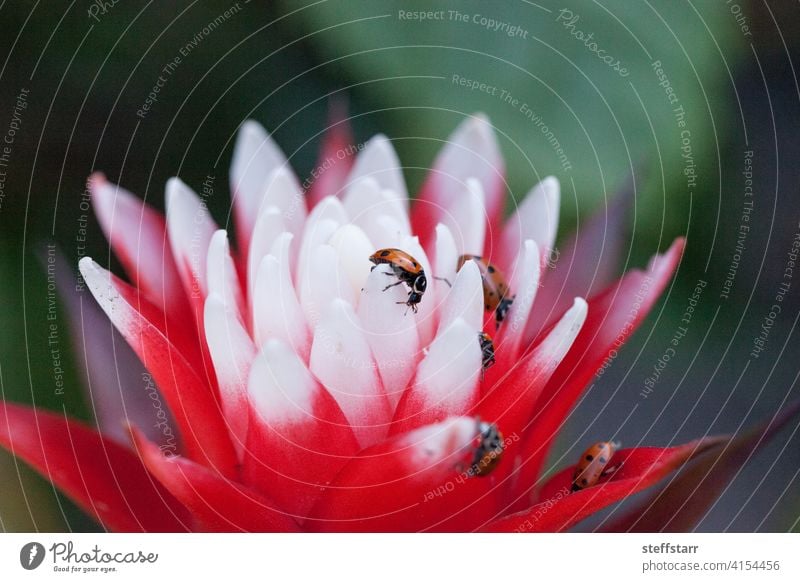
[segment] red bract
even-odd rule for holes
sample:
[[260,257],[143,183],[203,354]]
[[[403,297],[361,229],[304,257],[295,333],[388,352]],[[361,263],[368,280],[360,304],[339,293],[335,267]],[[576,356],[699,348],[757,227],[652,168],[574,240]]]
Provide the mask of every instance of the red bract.
[[[550,176],[534,187],[512,215],[503,222],[504,166],[492,127],[484,116],[470,117],[457,129],[437,158],[417,200],[410,204],[399,161],[388,139],[378,135],[359,149],[351,145],[345,117],[338,111],[306,194],[279,148],[260,125],[249,120],[240,129],[231,168],[236,251],[212,219],[202,199],[176,177],[166,184],[166,217],[96,173],[89,181],[98,220],[133,284],[126,283],[86,257],[79,263],[87,288],[159,387],[149,387],[149,399],[119,397],[118,389],[135,390],[135,370],[109,366],[108,331],[95,324],[82,330],[92,397],[100,401],[99,431],[56,414],[7,403],[0,406],[0,443],[42,473],[108,529],[122,531],[563,531],[603,508],[656,483],[691,461],[700,472],[712,458],[724,460],[750,444],[715,436],[675,447],[620,450],[613,458],[615,470],[581,491],[570,492],[572,466],[540,485],[541,472],[553,440],[590,379],[641,323],[677,269],[684,245],[681,238],[642,271],[633,271],[612,283],[626,201],[620,198],[567,243],[552,272],[560,199],[559,182]],[[473,260],[458,269],[460,255],[480,255],[505,273],[514,301],[498,329],[485,297],[482,272]],[[409,287],[388,264],[373,266],[368,259],[377,249],[401,249],[428,275],[421,301],[408,306]],[[674,488],[615,528],[659,528],[665,500],[680,499]],[[495,364],[487,369],[479,333],[493,335]]]

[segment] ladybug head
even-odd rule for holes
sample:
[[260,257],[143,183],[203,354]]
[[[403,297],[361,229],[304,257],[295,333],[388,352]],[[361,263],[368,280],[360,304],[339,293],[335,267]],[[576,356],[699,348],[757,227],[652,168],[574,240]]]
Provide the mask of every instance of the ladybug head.
[[411,291],[408,296],[407,301],[404,303],[411,308],[414,313],[417,313],[417,306],[420,302],[422,298],[422,294]]
[[496,320],[496,324],[499,328],[500,323],[505,319],[512,304],[514,299],[514,297],[509,298],[505,296],[500,302],[496,309],[495,316]]
[[419,299],[413,303],[418,303],[422,296],[426,290],[427,286],[427,279],[424,273],[422,273],[417,276],[414,279],[411,286],[412,290],[412,295],[418,295]]

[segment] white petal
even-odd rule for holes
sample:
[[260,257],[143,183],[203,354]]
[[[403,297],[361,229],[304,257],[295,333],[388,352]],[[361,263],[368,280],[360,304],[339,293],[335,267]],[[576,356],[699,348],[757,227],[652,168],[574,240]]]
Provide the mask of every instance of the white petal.
[[440,309],[439,330],[444,330],[451,326],[458,319],[463,321],[473,330],[475,337],[483,327],[484,303],[483,282],[480,271],[475,261],[466,261],[464,265],[459,271],[452,284],[453,286]]
[[557,232],[559,216],[560,200],[560,186],[558,180],[552,176],[546,178],[532,188],[511,218],[504,224],[503,241],[504,252],[513,260],[521,248],[521,242],[528,239],[534,240],[542,253],[549,253],[553,248]]
[[484,195],[480,182],[473,178],[469,178],[464,186],[463,191],[449,208],[442,214],[442,221],[450,230],[455,240],[459,255],[467,254],[482,255],[484,247],[487,220]]
[[295,273],[296,281],[300,282],[308,266],[311,251],[320,244],[328,243],[331,236],[339,227],[349,222],[348,216],[340,200],[334,196],[328,196],[319,202],[309,215],[304,227],[299,252],[297,258],[297,269]]
[[539,286],[541,266],[541,255],[537,244],[532,240],[526,240],[521,251],[521,255],[516,262],[517,267],[511,285],[514,299],[507,316],[498,334],[498,345],[502,344],[503,348],[512,358],[516,358],[520,342],[525,329]]
[[545,339],[541,342],[537,348],[541,355],[543,362],[549,362],[550,369],[556,368],[567,353],[584,324],[588,311],[587,302],[581,298],[575,298],[573,305],[562,317]]
[[[435,324],[436,298],[434,293],[426,293],[418,305],[418,312],[415,316],[422,345],[427,345],[433,339],[435,332]],[[418,237],[414,236],[403,237],[398,247],[412,256],[421,264],[427,278],[433,272],[428,258],[419,241]],[[428,282],[430,286],[430,279]]]
[[266,209],[274,206],[280,209],[283,221],[290,232],[299,236],[306,219],[306,208],[304,195],[296,177],[287,165],[276,169],[270,174],[265,185],[265,193],[258,209],[259,213]]
[[252,120],[247,120],[238,132],[231,165],[230,178],[238,228],[243,235],[243,243],[249,242],[252,230],[261,208],[270,175],[278,168],[285,168],[288,172],[289,168],[285,155],[260,124]]
[[[397,201],[397,195],[388,190],[382,189],[379,183],[374,178],[366,177],[359,180],[349,186],[342,202],[347,213],[353,223],[361,227],[367,234],[373,242],[383,237],[380,225],[376,222],[379,216],[386,215],[395,220],[403,234],[410,235],[410,226],[406,208]],[[375,248],[380,248],[377,244]]]
[[391,216],[387,215],[379,215],[375,221],[376,228],[370,230],[369,236],[376,250],[382,248],[396,248],[401,246],[403,240],[409,237],[410,229],[405,228],[401,223]]
[[487,194],[492,193],[498,181],[502,179],[504,164],[493,128],[484,114],[478,114],[468,118],[450,135],[444,147],[434,163],[434,172],[440,177],[436,180],[439,191],[436,197],[452,211],[459,201],[464,189],[464,184],[468,178],[473,177],[479,181]]
[[247,281],[251,308],[253,301],[253,290],[255,286],[257,271],[263,257],[267,255],[278,236],[286,230],[280,209],[275,206],[271,206],[261,211],[254,227],[247,256]]
[[355,301],[355,294],[349,282],[341,272],[339,265],[339,255],[332,246],[326,244],[317,246],[311,253],[308,265],[308,269],[300,285],[300,301],[307,320],[313,329],[333,299],[341,299],[352,305]]
[[453,462],[461,457],[460,453],[469,451],[473,447],[477,434],[477,424],[476,419],[468,417],[453,417],[440,422],[430,424],[409,432],[403,438],[406,444],[414,454],[414,461],[419,462],[421,468],[425,468],[440,462]]
[[358,307],[358,313],[364,327],[365,335],[377,363],[386,393],[393,409],[411,378],[420,356],[419,350],[420,346],[415,318],[406,315],[405,309],[400,309],[396,302],[405,302],[407,298],[407,290],[403,284],[383,291],[385,287],[394,281],[389,275],[394,276],[387,265],[378,265],[368,275]]
[[293,285],[289,268],[289,247],[292,237],[291,233],[284,233],[279,237],[271,254],[263,258],[256,278],[253,314],[253,329],[258,346],[263,347],[269,339],[277,338],[287,343],[307,362],[310,351],[310,333]]
[[478,380],[482,366],[482,355],[478,335],[474,328],[461,319],[457,319],[447,328],[442,331],[431,344],[429,352],[418,367],[415,390],[422,394],[431,410],[453,415],[463,414],[469,411],[477,398]]
[[163,215],[126,189],[111,183],[100,173],[93,173],[88,180],[88,186],[92,196],[92,205],[102,229],[117,256],[122,260],[124,268],[138,288],[162,310],[168,305],[172,307],[185,302],[185,292],[169,248],[165,248]]
[[437,277],[433,282],[436,289],[437,297],[437,303],[441,303],[449,293],[452,285],[455,280],[459,255],[454,238],[448,227],[441,223],[436,226],[435,261],[434,275]]
[[375,249],[366,234],[358,227],[352,224],[346,224],[338,229],[330,238],[330,245],[336,249],[339,259],[339,264],[342,275],[349,281],[355,297],[358,298],[373,265],[369,260]]
[[309,215],[306,222],[306,231],[313,228],[313,226],[316,222],[328,219],[339,223],[344,224],[349,222],[348,214],[340,199],[335,196],[327,196],[317,204]]
[[247,385],[251,365],[256,354],[256,350],[247,332],[241,324],[240,320],[229,311],[221,297],[213,293],[205,300],[204,321],[205,334],[219,387],[223,413],[232,433],[234,444],[240,456],[246,439],[248,419],[247,408]]
[[209,213],[206,204],[184,183],[177,176],[168,180],[166,187],[166,215],[168,236],[173,254],[186,290],[194,298],[207,296],[206,260],[210,241],[217,227]]
[[294,273],[296,284],[299,287],[303,280],[307,278],[309,269],[311,268],[311,258],[312,254],[318,246],[328,243],[331,237],[341,225],[341,223],[328,219],[324,219],[315,222],[312,230],[307,227],[303,237],[298,255],[296,269]]
[[251,401],[263,420],[270,425],[276,426],[302,420],[313,414],[313,397],[316,390],[316,382],[306,367],[290,347],[279,340],[274,339],[267,342],[253,362],[249,379],[248,390]]
[[209,295],[216,294],[223,301],[227,308],[237,314],[240,318],[244,318],[244,301],[234,263],[230,253],[226,230],[220,229],[214,233],[210,242],[207,257],[207,287]]
[[362,446],[367,446],[385,437],[391,417],[391,409],[379,379],[375,363],[360,322],[350,304],[341,300],[334,300],[315,330],[310,359],[310,369],[336,400],[352,426],[355,434]]
[[379,134],[370,139],[365,145],[364,150],[359,154],[348,178],[348,183],[353,184],[361,178],[370,177],[377,181],[381,188],[392,191],[404,208],[408,203],[408,193],[399,159],[390,141],[383,135]]

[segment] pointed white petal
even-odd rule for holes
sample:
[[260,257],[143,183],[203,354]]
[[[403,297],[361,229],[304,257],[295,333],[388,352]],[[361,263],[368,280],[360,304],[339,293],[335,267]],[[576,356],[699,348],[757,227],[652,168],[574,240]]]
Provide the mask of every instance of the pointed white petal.
[[312,375],[292,349],[280,340],[272,339],[265,344],[254,361],[251,369],[248,386],[248,392],[252,403],[264,422],[278,427],[284,424],[301,421],[313,415],[313,400],[317,385]]
[[304,195],[296,177],[287,165],[276,169],[269,175],[265,184],[265,193],[258,209],[259,215],[265,208],[276,207],[280,209],[283,221],[290,232],[299,236],[306,220],[306,207]]
[[439,330],[444,330],[451,326],[455,321],[459,319],[466,323],[473,331],[476,336],[483,327],[484,303],[483,283],[480,271],[475,261],[466,261],[464,265],[459,271],[452,284],[453,286],[440,309]]
[[[434,338],[436,320],[435,316],[436,308],[436,300],[435,293],[428,292],[423,296],[422,300],[418,305],[418,312],[415,316],[422,345],[427,345]],[[406,252],[416,259],[422,266],[428,280],[429,286],[432,271],[430,262],[425,252],[420,244],[418,237],[414,236],[410,236],[401,238],[401,243],[398,247]]]
[[278,236],[286,230],[280,209],[275,206],[271,206],[261,211],[254,227],[247,256],[247,273],[248,295],[251,307],[253,302],[253,291],[256,280],[257,270],[263,257],[267,255]]
[[186,301],[184,289],[169,247],[166,247],[164,216],[135,195],[123,188],[108,181],[102,173],[93,173],[88,180],[88,186],[92,196],[92,205],[103,232],[135,285],[163,310],[168,306],[174,310],[179,309]]
[[260,124],[252,120],[247,120],[238,132],[231,165],[230,179],[236,216],[240,244],[247,245],[264,199],[269,177],[276,169],[281,168],[290,171],[285,155]]
[[349,222],[348,214],[340,199],[335,196],[327,196],[317,204],[309,215],[306,224],[306,232],[313,228],[314,224],[320,221],[328,219],[339,223],[344,224]]
[[293,285],[289,269],[289,247],[293,236],[289,233],[284,233],[279,237],[271,254],[263,258],[256,278],[253,315],[253,328],[257,345],[263,347],[269,339],[276,338],[288,343],[300,356],[306,362],[310,352],[310,333]]
[[528,239],[535,240],[541,253],[548,253],[553,249],[558,227],[560,200],[560,186],[558,180],[552,176],[546,178],[532,188],[514,214],[506,222],[503,228],[502,251],[508,260],[513,261],[521,249],[521,242]]
[[334,196],[328,196],[317,204],[309,215],[304,227],[297,259],[296,281],[300,281],[308,266],[311,251],[320,244],[328,243],[331,236],[339,227],[349,222],[348,216],[340,200]]
[[186,291],[192,298],[204,298],[207,293],[206,259],[210,242],[217,227],[209,213],[206,204],[184,183],[179,178],[173,177],[168,180],[166,187],[166,202],[167,230],[173,255]]
[[328,390],[337,402],[353,428],[355,434],[362,446],[368,446],[385,437],[391,417],[391,408],[380,381],[370,348],[364,336],[362,324],[350,304],[345,301],[338,299],[331,302],[328,310],[315,329],[310,358],[310,369]]
[[391,143],[386,136],[379,134],[370,139],[365,145],[364,150],[359,154],[348,178],[348,183],[353,184],[361,178],[370,177],[377,181],[383,189],[387,189],[394,193],[396,200],[406,207],[408,203],[408,193],[399,159]]
[[368,260],[375,250],[366,234],[358,227],[352,224],[346,224],[338,229],[330,238],[330,245],[334,247],[339,257],[339,264],[342,275],[348,280],[352,288],[354,297],[358,298],[373,264]]
[[517,260],[513,278],[510,283],[514,298],[510,309],[495,338],[495,344],[498,349],[497,356],[498,363],[513,365],[520,353],[520,345],[540,285],[541,257],[538,246],[533,240],[526,240],[521,251],[521,255]]
[[485,115],[480,113],[470,117],[460,124],[453,133],[449,136],[447,145],[443,149],[436,164],[437,169],[462,180],[473,175],[479,179],[484,187],[493,180],[503,165],[501,153],[494,130]]
[[542,361],[549,362],[549,369],[554,369],[561,361],[568,352],[584,323],[588,312],[587,302],[581,298],[575,298],[573,305],[564,315],[548,335],[537,348],[541,355]]
[[396,194],[381,187],[377,180],[368,177],[360,179],[349,186],[343,200],[343,204],[352,222],[362,228],[373,241],[384,236],[376,219],[384,214],[393,218],[404,235],[410,234],[410,227],[408,215],[405,206],[399,203]]
[[417,363],[421,356],[416,321],[396,302],[405,302],[407,298],[407,290],[404,284],[383,291],[385,287],[394,281],[390,268],[386,265],[378,265],[368,275],[358,307],[358,313],[363,325],[366,338],[374,355],[385,390],[393,410],[413,374]]
[[318,246],[328,243],[331,237],[341,225],[339,222],[329,219],[315,221],[313,228],[306,228],[305,233],[302,239],[298,255],[296,268],[294,275],[297,287],[307,278],[309,269],[311,268],[311,260],[312,254]]
[[502,200],[504,164],[494,130],[485,115],[477,114],[465,120],[449,137],[446,144],[434,162],[432,190],[428,196],[434,202],[442,205],[445,210],[452,211],[460,203],[466,180],[472,176],[479,181],[487,198],[486,204],[491,216],[496,212]]
[[453,417],[443,421],[427,425],[410,432],[403,439],[412,450],[414,460],[418,462],[421,470],[438,463],[450,461],[454,463],[460,457],[460,453],[469,451],[474,444],[477,433],[477,423],[475,418],[467,417]]
[[436,228],[435,256],[434,261],[435,266],[434,271],[434,275],[438,278],[433,281],[436,291],[437,303],[441,304],[449,293],[452,285],[455,280],[459,255],[454,238],[448,227],[440,223]]
[[355,301],[355,294],[352,287],[339,268],[339,255],[332,246],[325,244],[316,247],[311,253],[306,274],[300,285],[300,301],[307,320],[313,329],[333,299],[342,299],[352,306]]
[[483,255],[487,220],[483,190],[479,181],[474,178],[468,178],[464,186],[463,192],[455,203],[449,207],[442,217],[442,221],[450,230],[453,236],[460,255],[466,254]]
[[478,381],[482,365],[482,357],[478,335],[474,328],[461,319],[457,319],[439,334],[430,346],[429,352],[418,367],[415,389],[424,398],[427,405],[436,416],[443,414],[456,415],[467,413],[477,400]]
[[219,387],[221,404],[225,419],[233,436],[233,441],[240,458],[246,440],[248,419],[247,406],[247,385],[251,364],[257,352],[248,334],[237,317],[227,309],[225,302],[219,295],[212,293],[205,301],[204,318],[205,334]]
[[209,295],[216,294],[224,303],[228,309],[237,314],[240,318],[244,319],[244,300],[235,266],[231,256],[226,231],[221,229],[215,232],[210,242],[207,257],[207,287]]
[[403,225],[390,215],[380,215],[375,220],[375,228],[370,229],[369,236],[376,250],[382,248],[396,248],[401,246],[403,240],[410,237],[410,229],[405,228]]

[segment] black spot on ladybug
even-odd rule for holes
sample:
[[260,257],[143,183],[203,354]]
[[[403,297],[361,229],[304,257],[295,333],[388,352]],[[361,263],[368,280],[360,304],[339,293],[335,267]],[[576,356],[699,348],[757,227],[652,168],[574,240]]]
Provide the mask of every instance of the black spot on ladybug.
[[589,483],[588,482],[587,478],[582,478],[581,481],[581,483],[585,485],[585,484]]
[[381,252],[380,256],[383,257],[389,256],[392,253],[388,250],[385,250]]
[[600,457],[599,462],[605,464],[607,461],[606,457]]
[[418,263],[414,261],[412,261],[412,264],[415,268],[418,267]]
[[487,304],[485,304],[485,310],[489,310],[491,309],[489,305]]
[[[585,457],[587,461],[592,461],[594,459],[593,455],[586,455],[586,457]],[[602,462],[602,459],[601,460]]]
[[491,265],[489,265],[487,269],[489,273],[493,273],[495,272],[495,268]]

